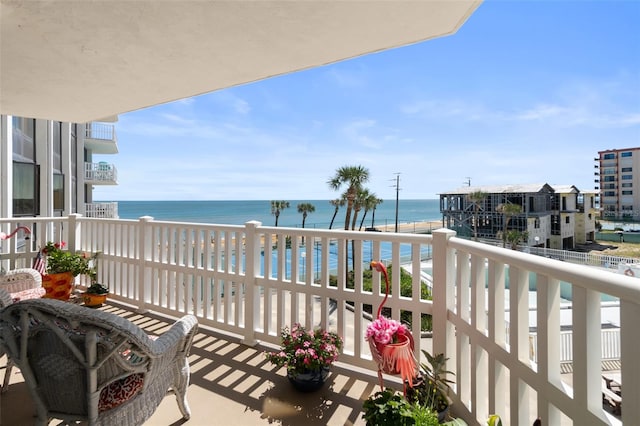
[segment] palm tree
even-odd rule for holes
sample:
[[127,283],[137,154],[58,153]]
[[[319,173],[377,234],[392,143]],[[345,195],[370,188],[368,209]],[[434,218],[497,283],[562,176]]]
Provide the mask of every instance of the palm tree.
[[377,198],[376,197],[376,201],[373,207],[372,212],[372,218],[371,227],[374,228],[375,228],[375,212],[378,205],[383,203],[383,199]]
[[506,240],[509,244],[512,250],[517,250],[518,244],[522,241],[527,241],[529,235],[527,231],[521,232],[517,230],[509,230],[506,235]]
[[[363,216],[360,223],[359,230],[362,230],[363,224],[365,220],[367,214],[369,210],[372,210],[374,215],[376,206],[384,200],[379,199],[375,194],[371,193],[364,201],[364,211]],[[372,228],[373,226],[373,219],[372,221]]]
[[358,193],[364,183],[366,183],[369,179],[369,170],[362,166],[344,166],[336,170],[336,174],[328,181],[328,185],[334,190],[339,190],[343,185],[347,185],[347,189],[345,193],[345,197],[347,201],[344,230],[348,230],[351,219],[351,214],[353,209],[353,205]]
[[503,239],[503,247],[506,247],[507,237],[507,228],[510,221],[512,217],[519,215],[522,211],[522,207],[520,205],[508,203],[503,204],[499,204],[495,210],[504,215],[503,224],[502,241]]
[[332,229],[332,226],[339,210],[339,208],[345,204],[345,199],[343,198],[339,198],[334,200],[330,200],[329,203],[335,208],[334,213],[329,226],[329,229]]
[[357,218],[359,213],[365,206],[367,200],[370,194],[367,188],[361,188],[358,192],[353,204],[353,216],[351,222],[351,229],[355,231],[355,225],[357,222]]
[[297,205],[297,212],[302,214],[303,218],[302,223],[302,228],[306,227],[305,226],[306,219],[309,213],[315,212],[315,207],[313,204],[309,203],[301,203]]
[[275,224],[276,228],[278,225],[278,221],[281,210],[283,210],[290,207],[290,203],[288,201],[280,200],[272,200],[271,203],[271,214],[275,215]]
[[[342,186],[347,185],[347,189],[342,198],[346,199],[347,206],[346,208],[344,229],[348,231],[354,203],[359,191],[362,189],[362,185],[369,180],[369,170],[362,166],[344,166],[336,170],[336,174],[328,182],[329,186],[335,190],[339,190]],[[348,264],[348,258],[349,254],[348,245],[348,240],[345,240],[346,255],[347,259],[346,263]],[[355,269],[355,255],[352,259],[353,268]],[[348,267],[346,269],[346,279],[348,282]]]
[[474,235],[474,240],[478,242],[477,232],[478,216],[478,212],[480,205],[489,194],[485,192],[479,190],[471,193],[467,196],[468,200],[473,204],[474,208],[474,221],[473,225]]

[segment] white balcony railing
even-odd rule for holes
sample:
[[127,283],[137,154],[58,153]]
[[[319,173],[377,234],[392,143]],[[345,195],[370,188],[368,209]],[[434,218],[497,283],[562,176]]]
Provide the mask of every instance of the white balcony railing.
[[95,218],[118,219],[118,202],[100,202],[98,203],[85,203],[85,217]]
[[114,124],[101,123],[97,122],[88,123],[85,129],[85,147],[95,154],[117,154],[118,150],[116,132]]
[[117,169],[115,165],[104,162],[100,162],[98,163],[85,163],[85,182],[88,183],[100,185],[117,185]]
[[[444,353],[450,359],[446,368],[455,372],[454,412],[471,424],[483,424],[489,413],[499,413],[508,425],[528,425],[538,416],[544,424],[604,425],[622,423],[602,408],[602,297],[619,300],[619,353],[625,401],[620,420],[632,426],[640,416],[640,391],[640,340],[636,329],[640,323],[640,280],[592,267],[568,263],[457,238],[452,230],[438,230],[429,235],[319,230],[267,227],[252,221],[243,226],[164,222],[145,217],[135,220],[113,220],[85,218],[73,214],[67,218],[31,218],[34,241],[29,249],[20,251],[3,243],[0,258],[11,267],[27,266],[35,254],[35,247],[47,240],[65,240],[71,250],[100,251],[98,280],[109,284],[114,297],[146,309],[177,315],[189,312],[197,315],[201,324],[240,335],[248,346],[259,340],[278,345],[280,328],[293,322],[336,329],[345,339],[345,349],[340,361],[351,365],[376,370],[364,340],[366,305],[377,307],[382,299],[378,274],[374,274],[373,292],[364,291],[362,276],[371,258],[387,260],[394,265],[404,264],[413,276],[413,295],[406,297],[399,296],[399,275],[393,274],[392,295],[387,302],[395,319],[403,312],[410,312],[413,324],[419,324],[422,315],[433,314],[433,353]],[[572,298],[570,314],[573,369],[572,383],[564,382],[560,369],[563,358],[562,329],[567,310],[561,314],[561,300]],[[433,301],[421,299],[420,290],[423,261],[432,254]],[[420,330],[413,327],[417,356],[423,347]],[[1,219],[2,232],[17,225],[15,220]],[[353,270],[354,288],[347,286],[347,270]],[[530,337],[530,322],[537,328],[534,343]],[[537,291],[529,292],[534,280]],[[532,343],[536,362],[531,361]]]

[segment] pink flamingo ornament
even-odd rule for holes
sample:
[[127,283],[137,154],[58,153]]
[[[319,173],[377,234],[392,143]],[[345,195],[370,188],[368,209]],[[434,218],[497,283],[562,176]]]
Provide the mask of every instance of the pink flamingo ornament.
[[19,230],[23,230],[26,235],[28,235],[24,238],[26,239],[30,238],[27,236],[30,235],[31,231],[28,227],[24,226],[18,226],[14,231],[9,234],[7,234],[4,232],[0,232],[0,240],[5,240],[10,238],[14,236]]

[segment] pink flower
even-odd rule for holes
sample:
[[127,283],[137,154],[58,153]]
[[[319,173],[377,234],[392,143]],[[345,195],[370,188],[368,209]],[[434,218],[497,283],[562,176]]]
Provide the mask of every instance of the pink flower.
[[378,318],[368,325],[366,333],[366,340],[372,340],[377,344],[388,344],[397,342],[399,337],[405,334],[408,330],[406,326],[398,321],[392,319],[388,319],[380,315]]

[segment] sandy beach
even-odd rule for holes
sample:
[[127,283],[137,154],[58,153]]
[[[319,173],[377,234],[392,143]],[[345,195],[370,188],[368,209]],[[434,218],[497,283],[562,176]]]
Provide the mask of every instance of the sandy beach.
[[[409,223],[398,223],[398,232],[403,233],[426,233],[443,227],[442,221],[436,221],[413,222]],[[385,225],[375,226],[375,228],[383,232],[395,232],[395,223]]]

